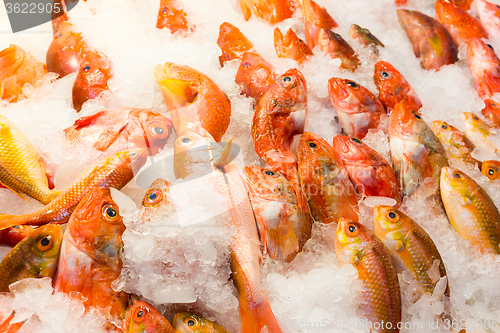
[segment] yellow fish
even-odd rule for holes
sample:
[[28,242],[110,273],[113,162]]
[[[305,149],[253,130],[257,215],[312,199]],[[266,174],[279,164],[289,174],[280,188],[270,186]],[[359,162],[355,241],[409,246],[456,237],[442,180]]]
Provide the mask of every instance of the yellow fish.
[[175,333],[228,333],[224,328],[216,323],[206,319],[205,318],[188,312],[178,313],[174,316],[173,324]]

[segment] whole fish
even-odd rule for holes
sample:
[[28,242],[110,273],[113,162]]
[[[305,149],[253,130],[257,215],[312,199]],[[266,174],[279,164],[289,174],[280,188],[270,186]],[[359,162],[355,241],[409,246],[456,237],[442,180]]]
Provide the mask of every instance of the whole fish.
[[224,66],[225,62],[230,61],[236,59],[241,59],[245,52],[253,50],[254,46],[252,42],[245,37],[238,28],[231,24],[227,22],[223,22],[220,26],[219,32],[219,36],[217,41],[217,45],[221,48],[222,54],[219,59],[221,66]]
[[56,223],[60,224],[68,221],[74,209],[85,195],[97,186],[110,186],[119,190],[125,186],[134,176],[137,172],[146,162],[146,152],[143,150],[120,152],[112,155],[105,160],[90,168],[85,171],[65,190],[56,198],[43,208],[27,214],[21,215],[0,215],[0,230],[17,225],[43,225],[49,223]]
[[465,134],[453,126],[443,121],[433,121],[431,128],[435,135],[439,139],[446,151],[447,156],[449,160],[460,160],[466,163],[474,165],[476,164],[481,165],[481,162],[472,157],[472,153],[476,146],[467,138]]
[[216,323],[209,320],[205,318],[191,313],[185,312],[183,313],[178,313],[174,316],[173,323],[175,333],[228,333],[224,328]]
[[314,220],[324,223],[336,223],[343,217],[353,220],[358,220],[358,201],[355,189],[349,178],[349,176],[335,150],[323,139],[317,135],[309,132],[302,134],[297,153],[298,157],[298,170],[301,186],[309,203]]
[[485,0],[478,0],[476,2],[480,20],[482,25],[489,34],[493,36],[500,36],[500,6],[496,4],[489,2]]
[[449,167],[444,167],[441,173],[441,196],[449,221],[456,231],[474,247],[483,253],[500,254],[500,214],[497,208],[484,189],[471,178],[460,170]]
[[492,160],[488,160],[482,162],[481,170],[482,174],[489,178],[491,180],[499,179],[500,177],[500,172],[499,174],[500,168],[500,161]]
[[257,104],[262,97],[270,88],[276,80],[277,76],[272,65],[261,56],[254,52],[244,52],[242,58],[241,62],[235,77],[235,82],[239,85],[242,90],[242,94],[254,98]]
[[[422,227],[409,217],[392,206],[375,206],[374,213],[374,233],[384,244],[389,250],[392,255],[393,261],[397,272],[401,273],[405,270],[409,270],[416,280],[417,280],[422,291],[431,295],[434,291],[436,284],[440,278],[446,276],[446,270],[440,254],[436,246],[431,238]],[[445,295],[449,298],[449,287],[447,281]],[[436,259],[439,261],[438,267],[434,267]]]
[[48,72],[45,64],[37,60],[31,55],[16,45],[10,44],[10,46],[0,52],[0,98],[10,102],[17,102],[23,95],[23,86],[26,84],[30,84],[33,86],[37,86],[37,82]]
[[[437,194],[439,190],[439,179],[441,168],[448,165],[446,153],[441,143],[419,114],[405,103],[400,101],[393,110],[390,116],[389,131],[391,155],[396,175],[403,189],[404,195],[409,195],[416,194],[420,196],[426,196]],[[432,178],[432,182],[424,183],[425,178]]]
[[494,144],[489,137],[491,134],[491,128],[480,118],[475,114],[471,112],[463,112],[462,115],[464,121],[465,127],[465,132],[467,136],[474,145],[478,148],[484,148],[493,153],[500,155],[497,149]]
[[303,40],[299,38],[291,28],[288,31],[284,37],[279,28],[275,28],[274,33],[274,43],[276,52],[279,58],[290,58],[300,63],[306,60],[308,57],[314,55],[310,48]]
[[35,230],[31,227],[26,225],[22,225],[20,226],[16,226],[6,229],[0,230],[0,245],[5,245],[13,247],[30,234]]
[[184,9],[183,3],[179,0],[161,0],[158,14],[156,28],[161,29],[165,28],[169,29],[172,34],[179,34],[185,36],[189,34],[193,29],[188,24],[186,17],[187,15]]
[[396,272],[391,261],[391,254],[381,241],[368,229],[359,223],[344,218],[339,221],[336,234],[335,250],[338,261],[341,265],[352,264],[358,272],[358,278],[363,282],[362,299],[358,307],[361,313],[368,321],[379,324],[380,329],[373,330],[373,332],[399,332],[398,326],[401,321],[401,297],[398,279]]
[[484,99],[485,107],[481,110],[484,117],[488,120],[490,125],[493,127],[500,127],[500,104],[491,99]]
[[122,235],[125,229],[118,207],[112,199],[109,187],[96,186],[91,189],[78,204],[70,218],[63,239],[57,272],[53,281],[53,285],[56,292],[63,292],[67,294],[78,292],[85,298],[83,302],[86,308],[93,307],[99,308],[99,312],[107,319],[114,316],[123,317],[128,297],[124,291],[114,291],[111,286],[112,282],[120,275],[122,264],[120,256],[123,251]]
[[333,59],[339,58],[342,62],[339,68],[347,69],[352,72],[356,70],[359,65],[359,59],[355,52],[349,44],[340,35],[335,33],[329,29],[321,29],[318,34],[318,42],[317,44],[319,48],[325,55],[330,57]]
[[142,301],[135,301],[126,308],[125,319],[123,325],[123,329],[125,333],[174,333],[174,329],[168,320],[164,317],[152,306],[146,302]]
[[170,197],[170,188],[172,184],[166,180],[159,178],[153,182],[148,190],[145,194],[142,203],[142,207],[140,215],[140,218],[145,221],[149,221],[158,217],[168,215],[175,212],[175,206],[172,201]]
[[481,99],[492,98],[494,94],[500,92],[500,60],[491,45],[487,44],[482,40],[478,38],[474,38],[469,43],[467,49],[467,62],[473,77],[476,91]]
[[293,15],[294,9],[289,0],[239,0],[242,9],[245,20],[248,21],[251,16],[253,15],[266,21],[271,24],[277,23],[289,18]]
[[99,95],[103,92],[109,89],[108,82],[114,75],[113,63],[103,54],[97,51],[88,51],[85,54],[80,65],[79,71],[73,86],[72,93],[73,106],[78,113],[81,110],[82,106],[87,100],[99,98]]
[[65,138],[71,145],[76,146],[81,145],[94,148],[101,151],[111,150],[112,151],[121,151],[138,148],[148,149],[148,154],[153,155],[157,154],[165,145],[169,136],[172,131],[172,122],[166,117],[158,113],[145,109],[124,108],[104,110],[93,115],[82,117],[75,121],[74,125],[64,130]]
[[49,203],[62,192],[58,190],[50,190],[48,186],[48,181],[45,167],[40,157],[35,149],[21,131],[16,125],[6,118],[0,115],[0,183],[11,190],[15,193],[24,198],[21,194],[25,194],[39,201],[44,205]]
[[446,0],[437,0],[435,3],[436,18],[450,33],[457,45],[464,43],[467,44],[472,38],[488,38],[488,34],[479,21],[475,18],[467,13],[467,11],[463,9],[458,5],[452,1]]
[[385,47],[385,45],[367,29],[363,28],[356,24],[352,24],[349,33],[350,37],[356,40],[362,45],[366,47],[371,45],[374,46],[378,46]]
[[231,114],[231,108],[230,101],[221,89],[206,75],[190,67],[166,62],[164,65],[157,65],[155,68],[155,78],[162,91],[167,107],[170,112],[174,128],[178,135],[189,129],[196,128],[201,128],[207,130],[218,143],[228,128]]
[[305,28],[305,39],[307,44],[311,50],[317,45],[318,41],[318,36],[321,29],[331,29],[337,27],[338,25],[323,6],[318,5],[317,3],[311,0],[303,0],[302,3],[302,7],[303,17]]
[[305,243],[311,236],[312,221],[307,213],[299,209],[298,202],[293,186],[281,172],[268,169],[252,165],[244,168],[245,179],[249,191],[249,195],[259,230],[259,234],[264,247],[264,251],[269,254],[272,259],[279,260],[291,261],[297,253],[301,251]]
[[384,61],[380,61],[375,64],[374,77],[374,82],[377,87],[379,94],[379,98],[382,104],[389,110],[394,108],[400,101],[404,101],[411,106],[417,113],[423,105],[414,90],[400,72],[395,69],[390,63]]
[[63,236],[60,225],[49,224],[41,227],[35,230],[15,246],[4,258],[0,263],[0,292],[8,292],[9,285],[20,280],[27,278],[31,278],[52,277],[56,270],[59,253]]
[[443,25],[434,19],[418,11],[403,9],[397,11],[399,22],[413,46],[413,50],[416,57],[421,59],[421,64],[424,69],[428,70],[432,69],[439,70],[442,66],[454,63],[458,60],[458,49],[451,35]]
[[381,155],[358,139],[340,135],[333,137],[333,147],[348,174],[351,181],[354,186],[357,193],[363,197],[378,196],[391,198],[397,201],[399,205],[402,201],[402,195],[393,167]]
[[330,99],[336,111],[340,122],[346,134],[350,136],[356,137],[361,139],[365,137],[370,128],[377,128],[380,122],[381,115],[386,113],[385,107],[381,103],[377,97],[364,87],[352,80],[333,77],[328,80],[328,91]]

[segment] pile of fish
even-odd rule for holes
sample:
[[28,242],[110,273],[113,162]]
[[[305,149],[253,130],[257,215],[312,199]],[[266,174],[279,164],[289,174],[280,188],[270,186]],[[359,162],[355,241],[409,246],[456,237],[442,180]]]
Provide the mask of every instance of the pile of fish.
[[[500,185],[500,138],[500,60],[487,38],[500,38],[500,7],[485,0],[467,1],[437,0],[432,17],[417,9],[420,3],[403,0],[390,1],[389,12],[398,21],[409,42],[400,48],[412,49],[421,70],[436,75],[466,62],[471,89],[484,106],[478,109],[465,109],[446,119],[435,119],[431,106],[403,74],[405,70],[384,59],[386,45],[367,29],[349,21],[349,40],[343,38],[334,13],[313,0],[241,0],[230,9],[240,18],[272,29],[275,55],[271,59],[234,24],[221,20],[217,38],[209,42],[221,53],[214,62],[221,73],[232,75],[227,83],[185,63],[165,59],[145,73],[161,100],[154,112],[148,105],[123,105],[126,98],[120,88],[123,68],[115,64],[72,19],[63,0],[54,0],[64,11],[52,18],[52,38],[43,63],[16,44],[6,45],[0,56],[0,179],[2,199],[23,203],[23,210],[0,213],[0,244],[8,250],[0,264],[0,332],[42,332],[43,314],[15,302],[31,293],[71,303],[70,309],[91,326],[98,331],[125,332],[303,332],[329,330],[364,332],[500,331],[499,294],[483,295],[482,318],[458,305],[472,303],[474,291],[459,291],[452,285],[458,269],[448,275],[449,253],[435,232],[444,230],[455,255],[491,268],[483,271],[485,280],[500,272],[500,217],[498,196],[491,197]],[[310,298],[302,288],[294,290],[296,298],[328,308],[329,298],[347,308],[340,316],[300,321],[275,305],[284,294],[271,287],[310,277],[330,264],[336,268],[328,274],[349,278],[328,286],[336,292]],[[33,105],[65,87],[64,121],[47,130],[43,142],[34,142],[32,133],[22,130],[22,105]],[[173,42],[190,39],[205,27],[181,0],[160,0],[156,28]],[[313,63],[327,63],[338,75],[308,72]],[[425,311],[415,310],[417,304],[429,304],[425,318],[435,326],[414,327]],[[81,5],[91,16],[102,5],[96,0]],[[364,326],[342,326],[349,314]],[[62,324],[48,331],[73,331]],[[321,122],[333,123],[327,136]],[[283,34],[284,21],[295,24]],[[326,283],[324,276],[309,285]],[[212,2],[213,12],[222,3]]]

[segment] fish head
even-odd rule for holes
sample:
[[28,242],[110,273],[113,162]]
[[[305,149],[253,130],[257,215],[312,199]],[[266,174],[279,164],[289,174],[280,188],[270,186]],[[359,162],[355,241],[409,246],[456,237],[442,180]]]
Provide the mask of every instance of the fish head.
[[136,110],[129,113],[129,117],[140,130],[140,132],[136,134],[134,133],[132,140],[137,147],[146,148],[150,148],[150,154],[153,155],[157,154],[165,145],[169,136],[172,132],[172,121],[165,116],[155,112],[147,110]]
[[482,174],[489,178],[491,180],[497,179],[500,178],[500,161],[492,160],[488,160],[482,162],[481,170]]
[[363,28],[356,24],[352,24],[350,28],[349,34],[353,39],[358,40],[361,44],[366,46],[367,45],[371,44],[378,45],[384,47],[384,44],[377,38],[367,29]]
[[305,79],[302,73],[294,68],[289,70],[280,76],[276,81],[278,85],[276,96],[277,104],[282,107],[284,105],[291,105],[295,109],[304,109],[307,99],[307,87]]
[[382,106],[369,90],[352,80],[333,77],[328,80],[328,87],[329,95],[333,105],[337,108],[341,108],[342,112],[353,113],[374,111],[379,112],[383,108]]
[[207,332],[216,333],[227,333],[227,331],[221,326],[200,316],[191,313],[186,312],[182,313],[177,313],[174,317],[173,322],[173,326],[176,333],[203,333]]
[[469,194],[469,183],[473,182],[471,178],[462,171],[458,169],[450,167],[443,167],[441,171],[440,180],[440,189],[443,194],[452,195],[458,195],[465,196]]
[[333,148],[324,139],[317,135],[306,131],[302,136],[297,150],[297,154],[299,171],[299,175],[301,182],[313,181],[309,178],[321,178],[321,180],[314,180],[314,183],[323,183],[331,181],[337,177],[343,170],[339,157]]
[[420,135],[424,132],[427,127],[425,122],[419,113],[415,110],[406,102],[403,101],[396,104],[390,115],[389,131],[391,136],[395,136],[401,138],[406,137],[406,138]]
[[409,84],[399,71],[398,71],[389,63],[385,61],[380,61],[376,63],[374,73],[374,82],[379,92],[379,99],[387,106],[391,105],[392,108],[400,99],[406,95],[411,88]]
[[498,65],[500,61],[493,47],[489,44],[485,43],[482,39],[478,38],[472,38],[469,42],[467,46],[467,59],[468,65],[471,70],[472,74],[476,77],[482,77],[488,74],[491,75],[496,75],[498,70]]
[[463,11],[454,1],[444,0],[437,0],[435,3],[435,8],[436,16],[437,20],[444,24],[452,24],[456,21],[463,15]]
[[338,260],[341,265],[350,264],[356,265],[360,263],[364,256],[364,252],[363,247],[365,247],[366,235],[368,232],[366,228],[358,222],[345,218],[341,218],[338,222],[335,241],[335,252]]
[[296,196],[290,183],[282,172],[278,170],[273,170],[253,165],[249,166],[245,166],[243,171],[244,175],[244,178],[250,193],[255,197],[272,198],[280,200],[282,199],[291,202],[296,201]]
[[167,215],[174,212],[175,208],[174,204],[170,196],[170,188],[172,184],[166,180],[159,178],[153,182],[150,187],[145,194],[143,198],[142,205],[143,209],[141,212],[141,219],[146,220],[146,221],[159,216]]
[[24,248],[26,245],[26,260],[36,265],[39,271],[38,276],[40,277],[49,276],[53,276],[57,266],[58,259],[63,237],[63,233],[60,225],[52,224],[48,224],[38,228],[25,238],[22,242],[18,243],[18,248]]
[[311,0],[303,0],[302,5],[303,17],[304,21],[311,25],[316,26],[323,28],[331,29],[338,26],[336,22],[330,15],[324,7],[319,5],[315,2]]
[[235,77],[235,82],[242,88],[242,92],[247,95],[256,99],[257,103],[260,99],[275,81],[276,77],[273,66],[257,53],[253,52],[245,52],[243,54],[241,63]]
[[378,205],[374,209],[374,232],[377,237],[382,240],[383,240],[386,245],[386,241],[392,242],[401,241],[405,238],[404,236],[408,231],[408,227],[406,221],[409,217],[395,208],[391,206]]
[[187,66],[166,62],[168,63],[158,65],[154,68],[155,78],[162,91],[167,107],[171,111],[193,104],[201,90],[201,83],[202,79],[199,72]]
[[238,58],[240,58],[245,51],[250,51],[253,47],[253,43],[244,36],[238,28],[231,24],[227,22],[223,22],[220,27],[219,32],[219,36],[217,41],[217,45],[221,48],[223,54],[219,58],[222,67],[225,62]]
[[130,333],[156,332],[159,333],[172,333],[174,332],[173,328],[166,318],[161,315],[155,308],[146,302],[142,301],[134,301],[126,310],[125,320],[123,324],[123,332]]
[[477,115],[471,112],[462,112],[462,117],[464,121],[466,130],[468,131],[479,132],[483,134],[484,136],[488,136],[490,133],[491,128]]
[[353,163],[358,164],[362,164],[379,165],[381,161],[380,160],[380,155],[378,154],[372,149],[363,143],[360,139],[352,137],[340,135],[338,135],[333,138],[333,142],[332,146],[340,158],[345,164],[349,164]]
[[298,37],[294,31],[290,28],[284,36],[277,27],[274,31],[274,43],[276,52],[278,57],[285,58],[291,58],[299,62],[299,63],[305,60],[307,56],[313,54],[311,50],[303,40]]
[[157,24],[156,26],[158,29],[167,28],[171,31],[172,34],[178,31],[182,31],[186,32],[189,30],[187,25],[186,14],[184,11],[183,6],[181,2],[177,0],[160,0],[160,6],[157,18]]
[[0,245],[5,245],[13,247],[30,234],[35,230],[31,226],[25,225],[17,225],[10,228],[0,230]]

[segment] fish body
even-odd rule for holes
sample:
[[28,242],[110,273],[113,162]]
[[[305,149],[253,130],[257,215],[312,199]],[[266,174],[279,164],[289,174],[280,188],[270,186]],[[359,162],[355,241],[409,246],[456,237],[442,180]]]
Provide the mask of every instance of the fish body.
[[399,332],[398,326],[401,320],[401,298],[397,274],[391,262],[391,255],[389,251],[384,245],[370,230],[356,222],[344,218],[339,221],[336,234],[335,251],[340,265],[352,264],[358,272],[358,278],[363,282],[362,299],[358,307],[361,313],[372,323],[379,323],[379,329],[374,329],[373,332],[387,333],[392,332]]
[[161,313],[148,303],[143,301],[135,301],[127,307],[123,327],[124,333],[174,333],[174,329],[168,320],[160,314]]
[[481,170],[482,174],[489,178],[491,180],[499,179],[500,177],[500,161],[492,160],[488,160],[482,162]]
[[49,223],[56,223],[60,224],[68,221],[75,208],[85,195],[91,191],[95,186],[110,186],[119,190],[125,186],[134,176],[137,172],[146,162],[146,153],[142,150],[135,150],[116,153],[110,156],[105,160],[90,168],[85,171],[64,191],[47,205],[40,209],[30,213],[22,215],[0,215],[0,230],[17,225],[43,225]]
[[476,2],[480,20],[482,25],[489,34],[493,36],[500,36],[500,6],[496,4],[489,2],[485,0],[479,0]]
[[343,217],[353,220],[358,220],[358,201],[355,189],[349,178],[349,176],[336,152],[324,139],[310,132],[307,132],[302,135],[298,149],[298,171],[301,185],[304,193],[309,203],[314,220],[324,223],[336,223]]
[[290,28],[284,37],[279,28],[275,28],[274,33],[274,43],[276,52],[279,58],[290,58],[300,63],[306,60],[308,57],[313,55],[313,53],[308,45],[296,35],[294,31]]
[[457,45],[464,43],[468,43],[472,38],[488,38],[488,34],[479,21],[475,18],[467,13],[467,11],[463,9],[458,5],[452,1],[442,0],[437,0],[435,3],[436,18],[450,33]]
[[362,45],[366,47],[371,45],[374,46],[378,46],[385,47],[385,45],[375,36],[367,29],[363,28],[356,24],[352,24],[349,33],[350,37],[356,40]]
[[64,130],[65,138],[71,145],[76,146],[82,145],[88,147],[93,147],[98,150],[103,151],[109,150],[114,151],[122,151],[132,149],[141,148],[148,149],[149,155],[156,155],[165,145],[168,138],[172,131],[172,122],[166,117],[160,114],[146,109],[120,108],[121,109],[104,110],[90,116],[82,117],[75,121],[74,125]]
[[413,50],[416,57],[421,59],[421,64],[424,69],[428,70],[432,69],[439,70],[442,66],[454,63],[458,60],[458,49],[450,34],[443,25],[434,19],[418,11],[403,9],[397,11],[399,22],[413,46]]
[[304,0],[302,3],[303,18],[305,27],[305,38],[307,44],[311,50],[317,45],[318,41],[318,35],[321,29],[331,29],[337,27],[338,25],[323,6],[318,5],[317,3],[311,0]]
[[474,38],[469,43],[467,49],[467,62],[473,77],[476,91],[481,99],[486,100],[484,99],[492,98],[494,94],[500,92],[500,60],[492,47],[479,38]]
[[400,101],[404,101],[416,111],[420,110],[422,104],[416,93],[402,74],[389,63],[385,61],[380,61],[376,63],[374,73],[374,82],[378,90],[381,103],[389,110],[394,108]]
[[63,236],[61,227],[58,225],[50,224],[40,227],[31,233],[14,247],[4,258],[0,263],[0,292],[8,292],[9,285],[20,280],[27,278],[31,278],[52,277],[56,270],[58,258]]
[[402,202],[402,196],[400,187],[393,168],[381,155],[358,139],[345,136],[338,135],[333,138],[333,147],[348,174],[351,181],[354,186],[357,193],[362,197],[378,196],[391,198],[400,203]]
[[158,14],[156,28],[161,29],[165,28],[169,29],[172,34],[188,35],[192,31],[192,27],[189,26],[187,20],[187,15],[184,9],[183,3],[179,0],[161,0]]
[[31,227],[26,225],[19,226],[15,226],[10,228],[4,229],[0,231],[0,245],[5,245],[13,247],[30,234],[35,230]]
[[217,45],[221,48],[222,54],[219,59],[221,66],[224,66],[224,63],[235,59],[241,59],[244,53],[248,51],[252,51],[254,46],[252,42],[245,37],[238,28],[231,24],[227,22],[223,22],[220,27],[219,32],[219,36],[217,41]]
[[355,52],[349,44],[343,39],[341,35],[335,33],[329,29],[321,29],[318,34],[318,40],[317,44],[319,48],[325,55],[330,57],[333,59],[340,59],[342,63],[341,64],[340,68],[346,69],[352,72],[356,70],[359,65],[359,59]]
[[[398,180],[402,186],[404,195],[410,195],[414,194],[427,196],[438,193],[439,189],[439,177],[441,168],[448,165],[445,151],[441,143],[424,121],[421,116],[404,103],[398,103],[390,115],[389,131],[391,155],[395,170]],[[425,178],[432,178],[432,182],[423,187]]]
[[31,55],[16,45],[10,44],[10,46],[0,52],[0,98],[10,102],[17,102],[23,95],[23,86],[26,84],[30,84],[36,86],[38,81],[48,72],[45,64],[37,60]]
[[434,121],[431,128],[435,135],[439,139],[446,151],[448,159],[462,160],[462,161],[473,165],[476,164],[480,165],[480,162],[473,158],[471,155],[476,146],[467,138],[465,134],[453,126],[443,121]]
[[484,117],[488,120],[490,125],[493,127],[500,127],[500,104],[491,99],[484,99],[485,107],[481,110]]
[[254,98],[257,104],[262,97],[270,88],[274,83],[276,81],[277,75],[274,70],[274,67],[261,56],[254,52],[244,52],[242,58],[240,65],[235,77],[235,81],[241,88],[242,94]]
[[198,128],[204,128],[218,143],[228,128],[231,114],[231,108],[230,101],[221,89],[206,75],[190,67],[171,63],[155,66],[155,77],[158,84],[162,90],[167,107],[170,112],[174,128],[178,135],[189,129]]
[[275,24],[291,17],[294,11],[294,7],[290,3],[290,1],[284,0],[239,0],[242,9],[245,20],[248,21],[252,15],[253,15],[266,21],[271,24]]
[[191,313],[185,312],[183,313],[178,313],[175,315],[173,320],[175,333],[228,333],[224,328],[216,323],[209,320],[205,318]]
[[441,196],[449,221],[456,231],[474,247],[483,253],[500,254],[500,214],[497,208],[484,189],[480,186],[471,178],[463,172],[457,169],[446,167],[441,171]]
[[47,204],[57,197],[61,192],[57,190],[50,190],[48,186],[48,181],[45,167],[40,157],[35,149],[16,125],[6,118],[0,115],[0,183],[22,197],[23,193],[39,201],[43,204]]
[[328,80],[328,91],[330,99],[337,113],[340,122],[344,130],[347,135],[362,139],[367,135],[369,128],[377,128],[379,124],[381,115],[386,113],[385,107],[381,103],[377,97],[366,88],[351,80],[333,77]]

